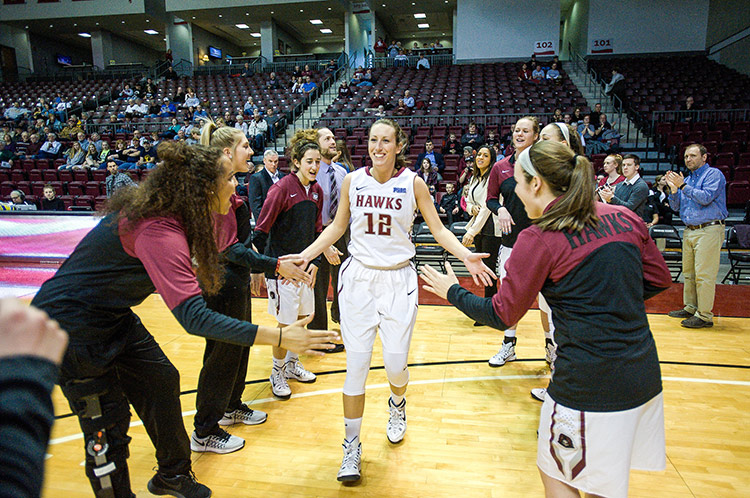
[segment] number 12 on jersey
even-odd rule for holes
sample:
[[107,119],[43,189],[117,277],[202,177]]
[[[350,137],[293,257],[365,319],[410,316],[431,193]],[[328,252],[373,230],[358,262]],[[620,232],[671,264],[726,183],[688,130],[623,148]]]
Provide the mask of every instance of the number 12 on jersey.
[[[387,236],[391,235],[392,216],[388,214],[379,214],[377,221],[374,220],[375,214],[373,213],[364,213],[367,219],[367,230],[364,232],[367,234]],[[377,233],[375,230],[375,226],[377,223]]]

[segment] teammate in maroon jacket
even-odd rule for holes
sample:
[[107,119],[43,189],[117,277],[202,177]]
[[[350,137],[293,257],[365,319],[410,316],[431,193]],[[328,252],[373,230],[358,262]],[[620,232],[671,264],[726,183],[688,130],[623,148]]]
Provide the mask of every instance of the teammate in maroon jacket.
[[[666,468],[661,373],[655,344],[646,316],[644,301],[669,287],[672,280],[664,261],[640,218],[627,209],[595,202],[593,172],[587,159],[560,143],[545,140],[522,152],[514,166],[517,193],[534,225],[521,232],[506,266],[507,274],[496,296],[481,299],[461,287],[449,266],[446,276],[427,266],[422,269],[425,289],[447,299],[471,318],[501,330],[518,321],[529,308],[540,290],[552,309],[556,327],[557,355],[554,373],[540,414],[537,460],[547,496],[578,496],[578,491],[609,497],[627,497],[630,469],[659,470]],[[600,272],[600,268],[617,260],[619,272]]]

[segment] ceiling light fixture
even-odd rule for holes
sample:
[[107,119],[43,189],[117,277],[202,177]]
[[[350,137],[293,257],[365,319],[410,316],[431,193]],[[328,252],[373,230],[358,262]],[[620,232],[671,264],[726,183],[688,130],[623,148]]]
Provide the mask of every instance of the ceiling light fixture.
[[424,13],[416,13],[412,16],[417,19],[422,19],[426,18],[426,14]]
[[151,35],[157,35],[159,34],[158,31],[150,29],[146,29],[148,30],[144,30],[144,33]]
[[241,23],[240,24],[236,24],[235,26],[240,29],[249,29],[249,26],[247,24]]
[[222,14],[219,14],[218,17],[221,18],[223,17]]
[[322,28],[324,29],[320,29],[320,32],[324,34],[331,34],[332,32],[332,30],[328,28]]
[[146,22],[148,23],[151,21],[148,19],[146,19]]
[[427,29],[431,26],[427,23],[421,23],[417,25],[419,29]]
[[259,38],[261,37],[261,33],[257,32],[252,32],[254,33],[250,33],[251,36],[255,38]]
[[75,24],[72,26],[77,27],[77,23],[73,23]]
[[83,33],[78,33],[78,36],[85,38],[91,38],[91,34],[90,33],[82,32]]
[[309,22],[314,25],[319,25],[323,24],[323,21],[319,19],[313,19],[309,21]]

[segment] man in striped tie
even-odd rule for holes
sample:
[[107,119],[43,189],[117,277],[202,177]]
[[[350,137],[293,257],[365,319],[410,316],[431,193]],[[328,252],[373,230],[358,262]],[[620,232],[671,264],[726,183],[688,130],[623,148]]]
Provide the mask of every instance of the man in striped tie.
[[[321,258],[321,265],[318,270],[314,288],[315,302],[315,315],[308,327],[312,329],[328,330],[327,298],[330,283],[333,288],[333,301],[331,311],[331,317],[334,322],[339,322],[338,296],[338,272],[340,263],[348,257],[347,247],[349,236],[348,232],[324,253],[325,258]],[[332,160],[336,153],[336,139],[332,131],[327,128],[319,128],[318,133],[318,141],[322,158],[317,180],[324,193],[324,199],[322,211],[322,219],[324,227],[332,222],[339,204],[343,180],[347,173],[345,168]],[[325,351],[329,353],[343,351],[343,345],[338,345],[336,349]]]

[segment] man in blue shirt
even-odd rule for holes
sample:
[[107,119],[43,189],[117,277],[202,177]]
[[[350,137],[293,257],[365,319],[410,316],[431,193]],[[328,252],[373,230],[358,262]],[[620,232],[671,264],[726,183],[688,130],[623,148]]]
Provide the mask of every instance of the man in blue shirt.
[[445,162],[442,154],[434,151],[434,145],[431,139],[428,139],[425,143],[425,151],[419,155],[415,164],[414,165],[414,170],[418,171],[421,166],[423,159],[428,158],[430,161],[435,169],[436,167],[441,176],[445,167]]
[[684,309],[669,312],[670,316],[684,319],[681,323],[683,327],[692,328],[712,327],[713,309],[716,280],[719,268],[720,252],[725,233],[724,220],[728,215],[725,188],[726,181],[722,172],[707,165],[707,150],[703,145],[695,144],[687,148],[684,155],[685,163],[690,172],[686,179],[682,174],[671,171],[665,174],[672,193],[669,197],[670,208],[679,211],[680,217],[686,225],[683,237],[683,260],[682,264],[684,277]]
[[303,93],[307,94],[311,94],[317,87],[317,85],[313,82],[311,80],[309,76],[307,76],[305,80],[305,83],[303,83],[302,88]]

